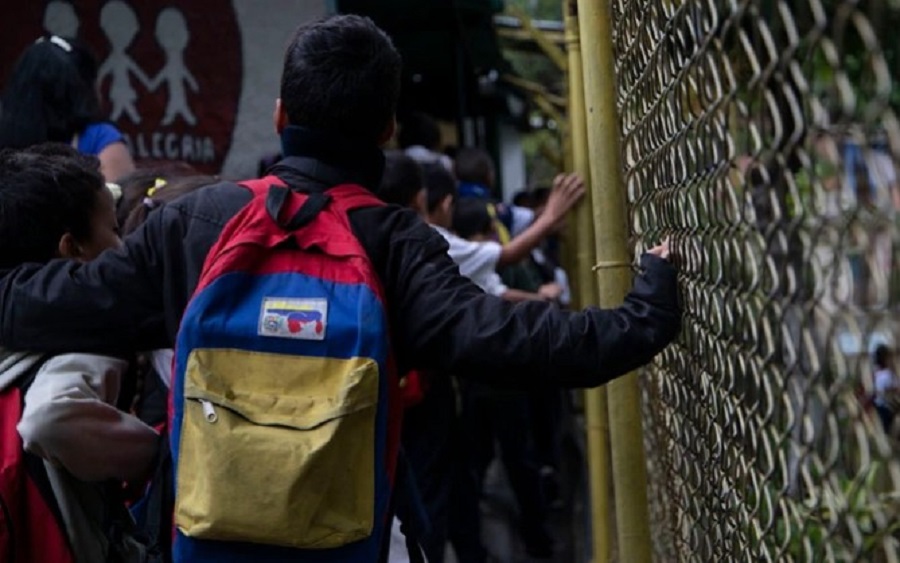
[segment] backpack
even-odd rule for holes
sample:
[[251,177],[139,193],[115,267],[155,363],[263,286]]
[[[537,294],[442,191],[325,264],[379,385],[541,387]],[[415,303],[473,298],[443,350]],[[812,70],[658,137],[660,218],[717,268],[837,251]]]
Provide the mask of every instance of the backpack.
[[304,194],[288,188],[278,177],[269,177],[241,184],[252,192],[252,199],[225,227],[206,258],[197,287],[186,309],[176,341],[170,437],[175,477],[173,560],[179,562],[377,561],[390,525],[389,503],[393,484],[402,411],[397,378],[390,353],[385,296],[369,258],[351,230],[347,212],[357,208],[384,205],[363,187],[348,184]]
[[36,561],[51,563],[73,563],[74,559],[59,509],[49,481],[43,460],[33,454],[24,451],[23,444],[16,427],[23,413],[24,396],[43,362],[38,361],[12,385],[0,392],[0,561],[7,563],[30,563]]

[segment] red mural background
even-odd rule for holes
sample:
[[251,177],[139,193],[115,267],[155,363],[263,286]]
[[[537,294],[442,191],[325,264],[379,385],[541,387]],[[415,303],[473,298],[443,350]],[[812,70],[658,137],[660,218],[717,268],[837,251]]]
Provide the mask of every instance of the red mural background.
[[0,24],[0,87],[4,84],[19,54],[37,38],[50,32],[77,36],[92,48],[101,67],[100,90],[105,116],[125,134],[136,160],[182,160],[205,172],[218,172],[230,148],[242,85],[242,61],[240,29],[230,0],[193,0],[181,2],[154,0],[84,0],[65,2],[56,0],[49,2],[20,2],[6,8]]

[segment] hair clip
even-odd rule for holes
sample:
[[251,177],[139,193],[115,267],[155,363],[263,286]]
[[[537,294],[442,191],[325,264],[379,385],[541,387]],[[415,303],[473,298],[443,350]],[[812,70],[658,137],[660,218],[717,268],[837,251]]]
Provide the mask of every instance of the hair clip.
[[35,43],[38,44],[48,40],[55,45],[68,53],[71,53],[73,49],[71,44],[67,41],[60,37],[52,34],[49,38],[41,37],[36,40]]
[[150,210],[151,210],[157,207],[157,202],[153,200],[153,199],[149,197],[145,197],[142,202],[143,206]]
[[107,182],[106,185],[107,188],[112,194],[115,202],[117,202],[121,199],[122,195],[122,190],[120,185],[111,182]]
[[146,195],[149,197],[153,197],[156,193],[167,185],[167,181],[162,178],[156,178],[153,186],[147,191]]

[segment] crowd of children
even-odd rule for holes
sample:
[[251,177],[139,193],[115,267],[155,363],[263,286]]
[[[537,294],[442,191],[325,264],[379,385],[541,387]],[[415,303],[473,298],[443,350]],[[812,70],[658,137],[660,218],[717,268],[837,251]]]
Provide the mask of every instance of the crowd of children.
[[[429,492],[423,503],[431,524],[423,543],[429,561],[443,561],[446,539],[453,538],[454,548],[464,561],[486,561],[487,554],[481,543],[479,506],[484,475],[493,456],[495,441],[515,493],[520,514],[521,537],[530,556],[549,557],[553,554],[552,539],[546,525],[549,502],[550,482],[558,462],[554,438],[559,434],[558,407],[565,399],[557,389],[522,390],[498,389],[473,382],[458,383],[429,389],[426,407],[412,407],[409,416],[415,420],[404,432],[404,445],[418,484]],[[494,166],[487,152],[475,149],[460,151],[455,162],[424,154],[419,144],[405,150],[388,152],[385,171],[378,194],[385,201],[413,209],[448,242],[448,253],[463,274],[486,292],[512,302],[536,300],[563,306],[562,298],[568,290],[558,264],[551,264],[539,250],[557,231],[569,211],[583,195],[584,185],[578,175],[559,175],[537,213],[527,208],[515,209],[525,225],[504,224],[498,209],[502,204],[490,197]],[[469,181],[469,197],[461,197],[455,169],[482,171],[477,183]],[[438,132],[437,124],[418,114],[413,121],[418,132]],[[451,438],[438,447],[431,440],[438,433],[450,434]],[[500,230],[519,233],[501,245]],[[538,271],[535,252],[550,273]],[[437,456],[443,463],[431,462]],[[466,439],[451,437],[455,433]]]

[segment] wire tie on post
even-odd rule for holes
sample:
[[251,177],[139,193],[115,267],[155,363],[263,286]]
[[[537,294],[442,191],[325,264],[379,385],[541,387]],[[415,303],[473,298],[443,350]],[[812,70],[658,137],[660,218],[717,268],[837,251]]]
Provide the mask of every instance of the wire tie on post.
[[624,268],[631,269],[632,265],[630,261],[602,261],[597,263],[592,267],[592,271],[598,271],[602,269],[620,268]]

